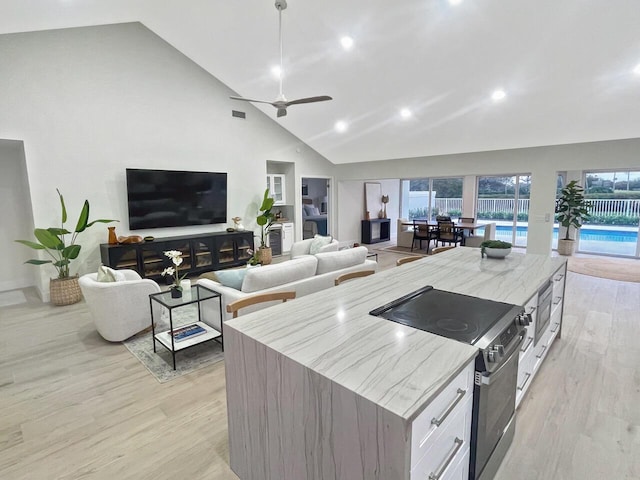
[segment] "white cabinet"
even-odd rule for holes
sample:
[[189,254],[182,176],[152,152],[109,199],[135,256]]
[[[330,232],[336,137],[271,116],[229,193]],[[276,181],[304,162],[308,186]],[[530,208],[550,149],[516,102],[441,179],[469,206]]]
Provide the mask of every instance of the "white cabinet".
[[270,196],[274,199],[274,205],[282,205],[286,204],[286,185],[285,181],[286,177],[284,174],[267,174],[267,187],[269,191]]
[[472,361],[430,404],[413,422],[411,426],[411,480],[419,479],[421,480],[433,477],[441,479],[460,479],[467,478],[469,465],[469,452],[473,399],[473,385],[474,362]]
[[525,313],[531,315],[531,322],[525,331],[525,338],[520,349],[517,380],[516,399],[516,407],[517,409],[531,383],[533,375],[533,368],[534,364],[532,360],[534,357],[534,335],[537,318],[537,310],[538,294],[536,293],[524,306]]
[[285,253],[290,251],[294,242],[294,224],[291,222],[282,223],[282,252]]
[[558,308],[562,306],[564,297],[564,292],[566,272],[566,263],[564,266],[557,270],[553,276],[552,275],[553,286],[552,301],[551,312],[552,316]]
[[544,332],[540,333],[540,338],[534,346],[533,340],[537,318],[537,304],[538,298],[537,294],[528,301],[524,308],[526,313],[532,314],[533,322],[527,329],[526,337],[521,348],[519,361],[516,396],[516,408],[519,406],[526,392],[546,357],[553,342],[558,335],[561,328],[566,274],[566,263],[551,276],[552,284],[552,299],[550,321]]

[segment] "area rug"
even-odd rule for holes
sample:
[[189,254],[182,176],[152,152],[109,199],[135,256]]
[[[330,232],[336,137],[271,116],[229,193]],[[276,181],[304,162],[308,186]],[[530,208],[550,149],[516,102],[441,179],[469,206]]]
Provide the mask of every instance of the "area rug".
[[[211,365],[224,359],[224,355],[220,344],[216,341],[209,341],[186,349],[176,353],[176,370],[173,370],[172,356],[170,351],[156,341],[156,352],[153,351],[153,343],[151,331],[141,333],[123,342],[124,346],[142,363],[158,382],[163,383]],[[178,325],[185,325],[197,320],[197,311],[195,305],[191,305],[174,310],[173,315],[174,328]],[[169,328],[168,315],[165,311],[161,320],[157,322],[156,329],[162,331]]]
[[630,260],[609,258],[597,257],[577,257],[573,256],[568,259],[568,270],[580,274],[621,281],[640,283],[640,260]]

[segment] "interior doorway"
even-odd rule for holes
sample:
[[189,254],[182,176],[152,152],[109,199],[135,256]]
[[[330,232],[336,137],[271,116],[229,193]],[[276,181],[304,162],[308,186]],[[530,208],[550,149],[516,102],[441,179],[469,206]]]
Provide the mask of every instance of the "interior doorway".
[[313,238],[316,234],[325,236],[331,234],[330,211],[330,179],[325,177],[302,177],[302,189],[301,194],[303,232],[302,239]]

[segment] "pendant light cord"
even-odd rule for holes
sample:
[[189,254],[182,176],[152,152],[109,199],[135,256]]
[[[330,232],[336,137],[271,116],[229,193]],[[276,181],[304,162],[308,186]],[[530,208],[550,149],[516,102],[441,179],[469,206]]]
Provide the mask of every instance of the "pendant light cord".
[[279,18],[279,38],[280,60],[279,85],[279,92],[281,98],[283,95],[283,49],[282,44],[283,46],[282,37],[282,8],[278,6]]

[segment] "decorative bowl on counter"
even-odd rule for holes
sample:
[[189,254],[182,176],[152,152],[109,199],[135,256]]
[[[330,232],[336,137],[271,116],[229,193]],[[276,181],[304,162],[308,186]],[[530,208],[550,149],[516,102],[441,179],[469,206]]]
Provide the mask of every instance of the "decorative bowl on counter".
[[490,258],[504,258],[511,253],[511,249],[512,245],[511,243],[498,240],[488,240],[481,243],[481,256],[484,257],[485,255]]

